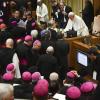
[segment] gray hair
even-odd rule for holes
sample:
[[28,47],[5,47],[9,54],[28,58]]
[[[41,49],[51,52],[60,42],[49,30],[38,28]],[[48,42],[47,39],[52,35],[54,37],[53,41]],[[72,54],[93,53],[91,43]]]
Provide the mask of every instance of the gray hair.
[[13,92],[14,90],[12,85],[8,84],[0,83],[0,100],[4,99],[8,100],[8,97],[9,99],[12,95],[13,97]]
[[73,12],[69,12],[68,17],[73,16],[76,14]]
[[6,46],[13,48],[14,44],[14,43],[13,39],[9,38],[6,40]]

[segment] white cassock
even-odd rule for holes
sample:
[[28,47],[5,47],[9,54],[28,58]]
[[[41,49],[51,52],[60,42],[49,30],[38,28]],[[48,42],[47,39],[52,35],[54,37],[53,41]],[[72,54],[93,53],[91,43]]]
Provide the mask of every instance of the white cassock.
[[[48,17],[48,11],[47,7],[43,2],[41,6],[37,6],[36,10],[37,20],[38,24],[40,21],[47,22],[49,18]],[[39,18],[40,17],[42,18]]]
[[[69,19],[67,24],[64,30],[64,32],[68,32],[66,31],[72,30],[72,27],[76,32],[77,30],[77,36],[85,36],[89,35],[88,27],[86,25],[82,18],[76,15],[75,14],[74,20]],[[65,33],[64,36],[66,37],[67,34]]]
[[95,34],[99,33],[98,36],[100,33],[100,15],[96,16],[94,18],[93,28],[93,32],[91,33]]
[[16,53],[14,53],[12,61],[13,65],[14,63],[15,69],[15,78],[21,78],[21,76],[19,66],[19,61],[18,57]]

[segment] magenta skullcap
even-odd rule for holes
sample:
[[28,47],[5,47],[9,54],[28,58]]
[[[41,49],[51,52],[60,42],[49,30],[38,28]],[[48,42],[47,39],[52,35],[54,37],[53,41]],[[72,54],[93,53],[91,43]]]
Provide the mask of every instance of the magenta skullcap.
[[76,99],[80,98],[81,94],[81,92],[79,88],[75,86],[72,86],[68,88],[66,92],[66,96],[71,99]]
[[41,46],[41,42],[39,40],[35,40],[33,44],[33,48],[40,48]]
[[2,23],[4,21],[1,17],[0,19],[0,23]]
[[46,79],[42,79],[38,81],[38,84],[42,84],[47,87],[49,87],[49,84],[47,80]]
[[31,73],[29,72],[24,72],[22,75],[22,79],[25,81],[30,81],[32,76],[31,77]]
[[43,86],[45,85],[41,83],[42,84],[36,84],[33,90],[34,94],[35,95],[41,97],[49,95],[48,94],[48,87],[47,86]]
[[93,83],[94,89],[94,91],[97,87],[97,84],[95,83]]
[[34,21],[32,24],[32,27],[35,27],[36,23]]
[[77,76],[71,71],[69,72],[67,72],[67,77],[71,78],[75,78]]
[[17,25],[17,21],[12,21],[11,24],[15,26]]
[[92,92],[94,89],[94,87],[93,82],[86,82],[82,84],[80,90],[84,93]]
[[14,64],[11,63],[7,65],[6,70],[9,71],[13,71],[14,69]]
[[5,29],[7,27],[6,24],[2,23],[0,26],[0,29]]
[[32,41],[33,40],[31,35],[26,35],[25,37],[25,41]]
[[5,73],[3,76],[3,80],[8,81],[10,81],[14,79],[14,78],[13,74],[9,73]]
[[41,79],[41,74],[38,72],[34,72],[32,75],[32,80],[34,80],[39,81],[37,80]]

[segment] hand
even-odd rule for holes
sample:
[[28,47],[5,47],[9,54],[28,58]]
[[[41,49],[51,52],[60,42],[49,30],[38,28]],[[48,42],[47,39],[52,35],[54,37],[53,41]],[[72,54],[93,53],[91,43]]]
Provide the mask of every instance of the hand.
[[76,70],[72,70],[71,72],[73,73],[78,77],[79,76]]
[[64,11],[63,10],[62,14],[66,15],[68,14]]

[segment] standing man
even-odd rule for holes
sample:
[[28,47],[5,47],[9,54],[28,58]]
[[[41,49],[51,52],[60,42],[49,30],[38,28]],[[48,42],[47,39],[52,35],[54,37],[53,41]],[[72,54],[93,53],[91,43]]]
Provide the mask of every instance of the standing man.
[[17,55],[14,49],[13,50],[14,44],[14,43],[13,39],[9,38],[7,39],[5,45],[6,43],[6,47],[4,48],[0,48],[0,74],[4,75],[2,74],[6,73],[6,66],[11,63],[13,63],[15,66],[15,70],[16,78],[21,78],[19,67],[19,60]]
[[72,8],[69,6],[64,5],[63,1],[62,3],[61,1],[59,4],[59,9],[60,9],[58,13],[58,19],[59,27],[61,28],[65,28],[66,24],[67,26],[68,18],[68,13],[72,11]]
[[38,71],[41,73],[42,76],[43,74],[44,78],[49,79],[49,77],[50,73],[54,72],[58,72],[59,71],[58,62],[57,64],[57,59],[53,56],[54,52],[54,48],[52,46],[48,46],[50,47],[47,47],[46,52],[47,53],[40,56],[38,61],[37,62]]
[[82,12],[82,17],[90,32],[92,32],[92,27],[91,26],[94,19],[94,10],[93,5],[91,1],[92,0],[85,0],[85,7]]
[[57,1],[58,0],[50,0],[52,9],[51,16],[56,22],[58,18],[58,13],[60,10],[59,9],[59,5]]
[[68,31],[77,31],[77,36],[85,36],[89,35],[88,27],[86,25],[82,18],[74,14],[74,12],[70,12],[68,15],[69,19],[68,18],[68,22],[65,29],[64,28],[64,32],[67,32],[63,35],[66,37]]
[[29,67],[31,67],[33,65],[33,61],[35,61],[31,58],[33,58],[31,50],[33,40],[31,36],[30,35],[26,35],[25,38],[24,42],[19,43],[16,48],[16,51],[18,55],[20,63],[20,68],[21,74],[25,71],[27,71]]
[[36,8],[37,21],[39,23],[44,22],[48,22],[48,11],[47,6],[41,1],[43,0],[37,0],[37,10]]

